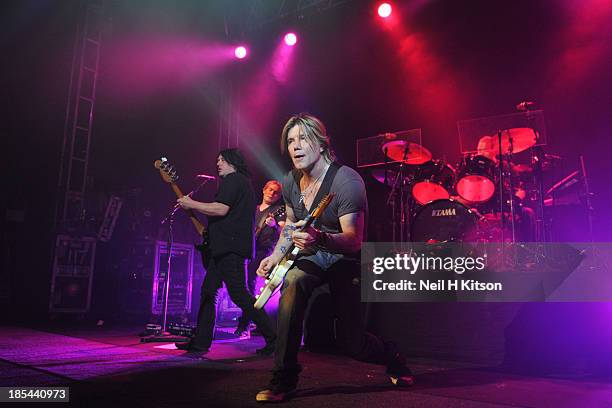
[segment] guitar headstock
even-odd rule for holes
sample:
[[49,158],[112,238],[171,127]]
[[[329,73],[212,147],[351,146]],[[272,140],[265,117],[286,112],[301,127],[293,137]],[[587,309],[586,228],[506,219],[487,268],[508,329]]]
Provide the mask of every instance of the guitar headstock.
[[333,198],[333,197],[337,194],[332,192],[328,194],[324,197],[313,211],[311,215],[312,215],[313,218],[317,218],[325,209],[329,204]]
[[174,167],[170,163],[165,157],[161,157],[161,158],[155,161],[154,164],[155,168],[158,169],[163,180],[167,183],[174,183],[179,178]]

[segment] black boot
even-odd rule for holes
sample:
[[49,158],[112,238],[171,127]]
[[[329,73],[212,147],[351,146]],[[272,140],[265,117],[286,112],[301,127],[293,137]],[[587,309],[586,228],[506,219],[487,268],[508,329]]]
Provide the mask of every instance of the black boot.
[[389,377],[393,385],[401,387],[414,385],[414,376],[406,364],[406,359],[397,348],[394,342],[385,342],[385,353],[387,361],[386,369],[386,373]]
[[275,371],[269,385],[263,390],[256,395],[256,401],[261,402],[281,402],[290,398],[295,394],[297,386],[298,378],[297,374],[288,374]]
[[199,353],[204,354],[208,352],[210,348],[206,348],[196,347],[191,340],[187,342],[179,342],[175,343],[175,347],[180,350],[186,351],[192,353]]
[[255,351],[257,355],[266,356],[272,355],[274,353],[276,345],[276,341],[272,341],[267,343],[266,344],[263,348],[257,349]]

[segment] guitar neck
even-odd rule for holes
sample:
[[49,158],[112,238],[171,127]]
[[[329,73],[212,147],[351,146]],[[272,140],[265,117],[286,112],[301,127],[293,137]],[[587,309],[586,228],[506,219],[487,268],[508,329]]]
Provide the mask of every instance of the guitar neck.
[[[298,230],[301,232],[305,230],[307,228],[313,223],[315,219],[312,215],[313,214],[308,214],[306,218],[305,219],[305,224]],[[283,259],[293,252],[294,247],[295,249],[295,245],[292,241],[291,245],[288,246],[281,259]]]
[[[205,228],[203,224],[199,220],[196,216],[192,209],[188,209],[190,210],[185,210],[189,218],[196,229],[199,235],[203,235]],[[170,183],[172,189],[177,197],[178,198],[182,198],[184,195],[181,190],[176,183]]]
[[316,219],[312,214],[308,214],[306,218],[304,219],[305,223],[300,229],[300,231],[303,231],[310,227]]

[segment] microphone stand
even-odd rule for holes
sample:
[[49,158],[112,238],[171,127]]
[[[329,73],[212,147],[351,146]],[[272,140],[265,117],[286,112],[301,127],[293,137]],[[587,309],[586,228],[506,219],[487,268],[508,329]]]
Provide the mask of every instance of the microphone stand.
[[[171,268],[172,252],[174,240],[173,235],[173,227],[176,212],[181,208],[177,202],[173,207],[166,217],[161,221],[161,225],[168,224],[168,238],[166,244],[168,256],[167,263],[166,280],[164,286],[162,321],[161,333],[150,336],[145,336],[141,337],[141,342],[185,342],[189,341],[188,338],[181,336],[174,336],[167,331],[167,323],[168,301],[170,286]],[[190,197],[209,181],[212,180],[207,178],[202,182],[192,191],[185,195]]]
[[[173,226],[175,219],[175,215],[180,207],[178,204],[175,204],[169,213],[161,222],[162,225],[167,223],[168,227],[168,237],[166,245],[168,255],[167,262],[167,268],[164,287],[163,288],[164,292],[163,296],[162,321],[161,332],[157,334],[150,336],[141,337],[141,342],[147,343],[150,342],[185,342],[189,340],[181,336],[174,336],[167,331],[168,295],[169,297],[171,271],[173,242]],[[155,303],[158,299],[154,299]]]

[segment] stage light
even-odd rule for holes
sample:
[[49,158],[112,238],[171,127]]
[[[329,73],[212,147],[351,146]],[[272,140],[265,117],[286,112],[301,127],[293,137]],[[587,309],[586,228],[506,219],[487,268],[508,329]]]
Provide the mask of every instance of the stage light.
[[284,39],[285,43],[289,46],[294,46],[297,42],[297,37],[295,33],[292,32],[285,34]]
[[391,15],[392,11],[392,6],[388,3],[382,3],[378,8],[378,15],[382,18],[387,18]]
[[242,46],[239,46],[235,48],[235,52],[234,53],[236,57],[236,58],[241,59],[245,58],[247,55],[247,51],[246,47]]

